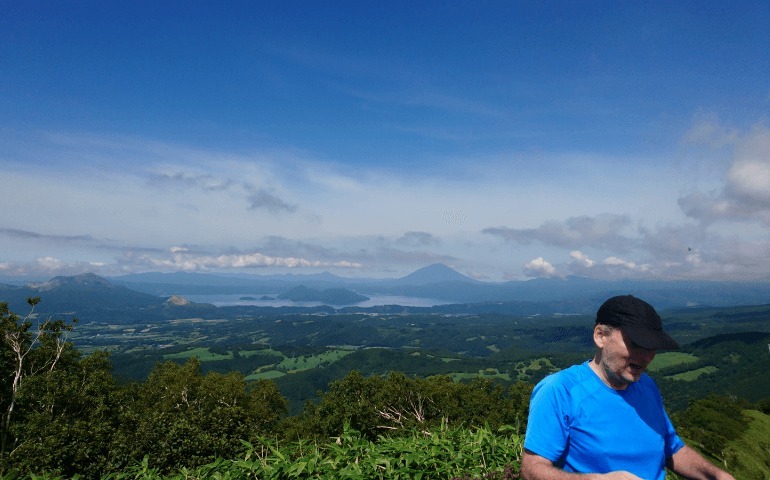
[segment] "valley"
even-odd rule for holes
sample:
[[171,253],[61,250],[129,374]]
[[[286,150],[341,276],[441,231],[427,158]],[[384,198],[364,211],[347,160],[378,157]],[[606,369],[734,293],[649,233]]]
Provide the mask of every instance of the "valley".
[[[25,285],[0,285],[0,298],[18,312],[25,311],[24,298],[35,296],[43,298],[36,308],[38,318],[79,318],[69,338],[81,352],[109,351],[115,375],[124,382],[143,381],[157,363],[198,358],[203,372],[240,372],[249,380],[274,380],[296,414],[332,382],[355,370],[369,377],[395,371],[418,377],[444,375],[460,382],[481,377],[507,385],[520,381],[534,383],[547,374],[590,357],[594,351],[590,336],[596,307],[609,296],[630,291],[658,306],[667,331],[684,347],[679,352],[661,352],[650,368],[673,409],[685,408],[690,400],[711,393],[735,395],[754,401],[770,396],[770,385],[761,377],[770,365],[770,311],[768,285],[697,282],[601,282],[584,278],[540,279],[529,282],[485,283],[470,279],[441,264],[428,266],[398,280],[348,279],[331,275],[222,276],[195,274],[144,274],[108,279],[88,274]],[[403,299],[405,304],[369,304],[361,299]],[[345,305],[326,305],[323,300],[340,299]]]
[[[140,291],[91,274],[21,286],[0,285],[0,299],[26,318],[30,327],[51,321],[70,327],[59,331],[75,350],[62,367],[69,377],[53,372],[26,383],[33,393],[37,381],[54,383],[39,386],[62,397],[57,401],[74,419],[85,412],[80,405],[93,403],[91,410],[112,413],[82,420],[81,442],[96,428],[114,440],[106,446],[100,437],[88,445],[121,462],[105,468],[130,469],[147,453],[160,465],[201,465],[214,457],[179,452],[166,459],[166,445],[209,446],[212,424],[237,436],[217,435],[218,442],[229,437],[227,455],[233,455],[243,438],[264,443],[258,431],[301,442],[336,435],[351,420],[369,442],[380,433],[379,405],[430,397],[432,415],[449,415],[457,425],[452,429],[431,425],[451,435],[464,435],[463,422],[512,429],[514,441],[520,442],[531,387],[546,375],[590,358],[594,349],[591,336],[596,306],[608,296],[624,292],[620,286],[571,290],[562,283],[537,282],[542,291],[531,300],[515,297],[468,303],[458,301],[449,282],[442,301],[428,300],[441,289],[441,280],[431,276],[428,284],[382,295],[403,295],[411,304],[367,304],[329,305],[319,300],[318,291],[332,299],[359,299],[328,283],[304,290],[288,284],[269,292],[295,291],[296,302],[285,298],[280,306],[266,306],[281,294],[268,295],[236,285],[231,292],[212,291],[210,299],[226,294],[232,301],[216,303],[191,301],[190,285],[164,285],[165,297],[150,292],[157,286],[144,285]],[[648,370],[659,386],[667,408],[686,434],[717,462],[726,462],[743,472],[764,472],[768,466],[765,460],[752,463],[757,449],[749,439],[765,435],[770,386],[765,377],[770,365],[770,305],[762,302],[736,303],[738,296],[724,305],[688,306],[689,299],[708,296],[714,284],[697,291],[669,289],[664,300],[649,289],[646,293],[667,307],[659,309],[666,329],[683,347],[678,351],[659,352]],[[46,438],[61,442],[63,453],[69,446],[70,418],[32,415],[19,421],[37,423],[28,432],[51,431]],[[261,427],[244,429],[241,405],[246,406]],[[28,409],[49,395],[42,390],[28,398]],[[23,304],[27,297],[41,298],[32,311]],[[375,299],[380,287],[355,294]],[[23,448],[39,448],[33,434]],[[204,414],[196,407],[206,404],[213,414]],[[205,285],[196,285],[193,290],[204,296]],[[137,433],[136,421],[149,433]],[[739,419],[756,419],[750,427]],[[230,394],[242,399],[232,404]],[[88,461],[76,468],[90,469]],[[90,386],[80,393],[82,381]],[[504,438],[489,431],[489,438]],[[187,408],[191,391],[195,399]]]
[[[142,380],[159,361],[183,362],[194,355],[200,360],[203,371],[240,371],[248,380],[274,379],[296,413],[307,400],[315,400],[317,391],[354,369],[366,375],[383,375],[392,370],[416,376],[447,375],[458,381],[482,376],[508,385],[517,381],[535,382],[549,373],[589,358],[594,349],[589,337],[594,320],[588,315],[517,316],[513,315],[473,314],[456,315],[409,313],[389,314],[339,313],[245,314],[242,308],[219,307],[217,318],[181,318],[157,323],[121,324],[79,323],[70,339],[84,352],[103,350],[110,351],[115,375],[126,380]],[[740,394],[752,402],[770,396],[770,387],[736,389],[743,382],[759,381],[770,362],[767,346],[770,341],[770,321],[755,314],[761,310],[770,315],[770,307],[734,307],[727,309],[706,309],[699,312],[681,311],[663,312],[670,333],[684,346],[679,352],[660,352],[649,371],[676,400],[674,406],[685,406],[688,400],[709,393]]]

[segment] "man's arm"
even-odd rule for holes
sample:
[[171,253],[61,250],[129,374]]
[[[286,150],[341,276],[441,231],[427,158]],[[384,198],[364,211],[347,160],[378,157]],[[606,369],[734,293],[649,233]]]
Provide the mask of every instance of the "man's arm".
[[685,445],[672,456],[667,462],[667,467],[680,475],[693,480],[735,480],[732,475],[720,469],[711,463],[689,446]]
[[558,468],[549,460],[525,449],[522,458],[520,473],[523,480],[611,480],[643,480],[638,477],[628,472],[623,471],[613,472],[605,474],[578,474],[566,472]]

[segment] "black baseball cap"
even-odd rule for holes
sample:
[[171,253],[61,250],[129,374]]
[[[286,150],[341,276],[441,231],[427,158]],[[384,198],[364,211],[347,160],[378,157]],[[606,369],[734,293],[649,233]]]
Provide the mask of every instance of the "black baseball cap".
[[631,295],[614,296],[604,302],[597,312],[596,324],[600,324],[621,327],[625,335],[634,343],[644,348],[652,350],[671,350],[680,348],[678,343],[663,331],[661,318],[652,306],[646,302]]

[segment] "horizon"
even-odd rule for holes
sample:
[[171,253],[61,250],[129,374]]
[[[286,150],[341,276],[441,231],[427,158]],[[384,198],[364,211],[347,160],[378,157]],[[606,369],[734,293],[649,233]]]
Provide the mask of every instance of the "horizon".
[[581,276],[604,280],[770,281],[770,36],[770,3],[756,0],[647,5],[603,0],[589,4],[508,2],[469,4],[461,2],[233,2],[221,5],[179,5],[173,2],[106,3],[89,0],[74,5],[52,1],[10,3],[0,21],[0,166],[7,202],[0,215],[0,278],[50,278],[89,272],[106,277],[145,272],[174,272],[269,275],[330,273],[345,278],[399,278],[438,262],[472,279],[488,282]]
[[[421,272],[438,267],[442,267],[450,270],[455,274],[459,274],[471,281],[489,285],[514,282],[525,282],[545,279],[562,281],[579,278],[594,281],[600,281],[612,283],[626,282],[679,283],[695,282],[700,283],[714,283],[763,284],[770,281],[770,277],[754,280],[739,279],[735,280],[667,279],[632,279],[628,278],[616,279],[605,279],[580,275],[568,275],[560,277],[539,277],[508,280],[479,280],[468,276],[442,263],[438,263],[425,266],[401,276],[371,277],[349,277],[332,273],[328,271],[310,272],[263,273],[253,272],[227,272],[175,271],[171,272],[153,271],[113,275],[103,275],[96,272],[90,271],[73,274],[58,275],[51,277],[12,277],[0,275],[0,284],[21,286],[47,282],[59,278],[70,278],[93,275],[109,281],[115,279],[122,279],[126,277],[152,276],[159,275],[163,276],[186,275],[207,276],[248,279],[252,277],[314,277],[330,275],[341,280],[369,282],[401,280]],[[137,279],[136,283],[143,283]]]

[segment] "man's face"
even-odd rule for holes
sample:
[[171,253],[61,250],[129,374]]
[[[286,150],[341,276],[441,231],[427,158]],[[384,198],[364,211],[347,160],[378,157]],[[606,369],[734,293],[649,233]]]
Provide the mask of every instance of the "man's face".
[[635,344],[623,334],[622,328],[618,327],[608,329],[605,325],[597,325],[594,331],[594,340],[601,352],[600,367],[600,375],[603,381],[613,389],[622,390],[628,387],[628,385],[639,380],[642,374],[656,355],[656,351],[646,349]]

